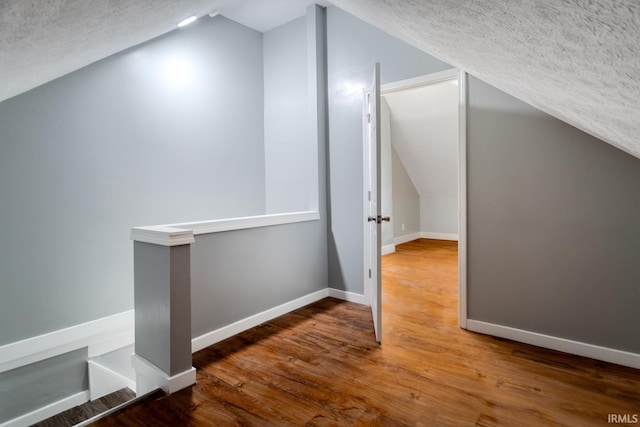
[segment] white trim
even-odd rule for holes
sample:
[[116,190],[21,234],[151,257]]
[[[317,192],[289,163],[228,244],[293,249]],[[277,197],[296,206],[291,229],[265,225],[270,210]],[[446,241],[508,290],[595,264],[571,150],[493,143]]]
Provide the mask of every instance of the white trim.
[[421,238],[421,236],[420,232],[416,232],[414,233],[408,234],[396,237],[394,237],[394,243],[395,245],[399,245],[405,243],[416,240]]
[[137,354],[132,354],[132,364],[137,375],[137,394],[143,394],[158,388],[163,389],[166,393],[170,394],[190,386],[196,383],[196,369],[193,367],[185,371],[175,375],[169,376],[164,372],[153,364]]
[[33,411],[2,423],[0,427],[27,427],[63,412],[76,406],[81,405],[89,401],[89,391],[83,391],[45,406],[39,408]]
[[263,227],[319,220],[320,216],[318,211],[300,212],[231,218],[215,220],[170,224],[153,226],[135,227],[131,229],[131,240],[166,246],[173,246],[193,243],[195,235],[215,233],[229,231]]
[[454,68],[426,75],[390,83],[381,86],[381,93],[382,95],[398,91],[413,89],[413,88],[435,84],[446,81],[458,79],[460,74],[459,70],[455,68]]
[[392,244],[388,245],[382,246],[381,252],[382,250],[382,256],[390,254],[395,252],[395,244]]
[[370,94],[364,89],[362,101],[362,115],[363,157],[363,208],[362,213],[363,235],[363,293],[368,305],[370,300],[371,277],[368,275],[371,268],[371,236],[370,223],[366,220],[370,212],[370,203],[368,195],[370,189],[370,169],[371,165],[370,158],[370,150],[367,114],[368,116],[368,104],[367,97]]
[[91,358],[103,355],[122,348],[133,345],[135,341],[135,328],[133,320],[129,326],[122,328],[118,331],[114,330],[109,333],[109,338],[95,342],[88,347],[88,357]]
[[459,222],[458,227],[459,236],[458,241],[458,266],[459,272],[458,277],[458,309],[459,307],[458,319],[459,327],[466,328],[468,315],[467,302],[467,217],[467,117],[468,90],[467,74],[460,70],[458,79],[459,97],[458,122],[459,126],[458,151],[458,194],[459,198],[458,207],[458,217]]
[[90,400],[92,401],[117,391],[125,387],[135,392],[136,390],[136,383],[134,379],[130,379],[119,373],[93,360],[88,361],[89,384]]
[[331,288],[326,288],[304,296],[232,323],[192,339],[192,352],[194,353],[261,324],[288,313],[323,299],[327,297],[331,297],[347,301],[365,305],[370,305],[365,295],[358,294]]
[[369,306],[370,302],[365,295],[355,293],[336,289],[332,288],[329,288],[329,294],[328,296],[346,301]]
[[184,229],[168,226],[147,226],[132,228],[130,238],[135,241],[148,243],[165,246],[174,246],[194,243],[193,231],[188,229]]
[[467,319],[467,329],[471,331],[508,339],[545,348],[604,361],[634,368],[640,370],[640,354],[623,351],[590,344],[542,334],[475,320]]
[[[386,94],[397,91],[434,84],[450,80],[458,80],[459,95],[458,104],[458,125],[459,129],[458,148],[458,166],[459,186],[458,190],[459,202],[458,210],[459,222],[458,248],[459,288],[458,292],[459,308],[458,320],[460,328],[465,328],[467,319],[467,196],[467,132],[468,76],[464,71],[454,68],[444,71],[387,84],[381,86],[381,94]],[[369,172],[366,152],[365,150],[364,175],[366,181]],[[394,240],[395,245],[419,238],[418,236],[405,241],[403,236]],[[367,260],[365,256],[365,264],[364,275],[366,284],[368,271]],[[368,249],[367,232],[365,231],[364,236],[365,254]],[[368,288],[365,286],[365,296]],[[366,196],[366,187],[363,192]]]
[[0,373],[85,347],[89,347],[89,357],[109,352],[130,344],[134,343],[134,310],[125,312],[70,327],[9,344],[0,347]]
[[329,289],[325,288],[320,290],[296,299],[253,315],[192,339],[192,352],[196,352],[209,346],[273,319],[310,304],[320,300],[329,296]]
[[457,241],[459,240],[459,235],[457,234],[446,233],[424,232],[420,232],[420,237],[424,239],[442,240]]
[[204,221],[173,224],[167,226],[192,230],[194,235],[208,234],[213,233],[254,228],[263,227],[319,220],[320,218],[318,211],[306,211],[300,212],[243,217]]

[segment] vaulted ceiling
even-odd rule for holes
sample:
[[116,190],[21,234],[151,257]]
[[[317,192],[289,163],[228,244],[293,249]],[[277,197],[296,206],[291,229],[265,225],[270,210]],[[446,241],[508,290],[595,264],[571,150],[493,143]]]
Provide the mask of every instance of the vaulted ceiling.
[[304,15],[307,5],[315,3],[327,5],[326,1],[301,0],[62,0],[0,0],[0,101],[4,100],[116,53],[174,30],[178,22],[191,15],[204,16],[211,12],[218,12],[230,19],[263,32]]
[[640,158],[640,2],[635,0],[331,0],[336,6],[428,53],[475,76],[492,85],[635,156]]
[[[631,0],[330,0],[336,6],[448,63],[453,65],[532,105],[596,136],[627,152],[640,157],[640,30],[640,1]],[[113,0],[98,1],[73,0],[1,0],[0,5],[0,96],[1,101],[115,53],[173,30],[179,20],[192,14],[202,15],[217,9],[229,18],[263,31],[301,15],[312,0]]]
[[420,87],[409,90],[396,91],[383,95],[389,106],[390,113],[391,141],[413,184],[420,196],[429,197],[457,197],[458,185],[458,79]]

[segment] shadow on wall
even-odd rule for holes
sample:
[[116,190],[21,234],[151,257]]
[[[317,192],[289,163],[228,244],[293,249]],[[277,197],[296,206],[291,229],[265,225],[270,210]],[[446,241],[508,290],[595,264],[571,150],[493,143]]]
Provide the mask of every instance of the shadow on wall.
[[332,267],[329,273],[329,287],[345,291],[345,285],[344,270],[341,264],[341,260],[338,254],[338,248],[335,241],[335,234],[329,230],[327,234],[328,242],[328,262]]

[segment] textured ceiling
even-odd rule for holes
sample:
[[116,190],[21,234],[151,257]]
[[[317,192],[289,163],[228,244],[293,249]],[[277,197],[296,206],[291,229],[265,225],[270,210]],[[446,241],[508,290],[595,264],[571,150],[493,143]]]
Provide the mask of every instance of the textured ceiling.
[[640,158],[640,2],[636,0],[350,0],[332,0],[333,4],[416,47],[481,79],[490,84],[635,156]]
[[[523,100],[640,158],[640,78],[640,1],[634,0],[330,0],[334,4],[393,35]],[[312,0],[41,0],[0,0],[0,101],[20,93],[115,53],[173,30],[179,20],[194,13],[202,15],[216,8],[229,18],[262,31],[301,15],[304,9]]]
[[312,4],[312,0],[81,0],[0,0],[0,95],[0,101],[4,100],[111,55],[176,29],[177,22],[193,14],[201,16],[218,9],[224,16],[260,31],[268,30],[303,15],[307,5]]

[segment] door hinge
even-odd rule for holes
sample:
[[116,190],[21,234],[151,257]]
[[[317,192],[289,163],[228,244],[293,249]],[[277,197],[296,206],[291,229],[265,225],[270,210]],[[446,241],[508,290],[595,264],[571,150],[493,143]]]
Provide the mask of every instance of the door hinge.
[[370,268],[368,272],[369,274],[369,278],[373,277],[372,276],[372,271]]
[[367,113],[367,122],[370,123],[371,123],[371,114],[369,113]]
[[371,201],[371,195],[372,195],[370,190],[368,193],[368,201]]

